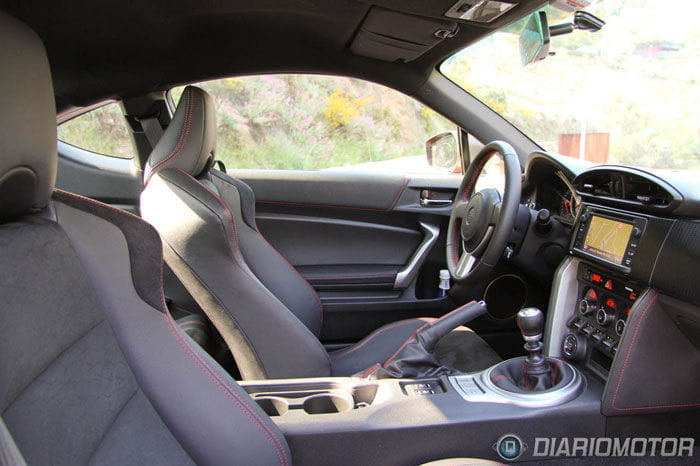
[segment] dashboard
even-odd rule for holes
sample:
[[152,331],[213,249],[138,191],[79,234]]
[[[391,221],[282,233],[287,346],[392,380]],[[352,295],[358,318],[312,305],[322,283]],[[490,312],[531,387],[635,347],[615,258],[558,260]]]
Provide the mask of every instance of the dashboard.
[[575,268],[568,278],[569,284],[557,283],[555,288],[570,290],[563,300],[566,304],[550,311],[560,315],[564,328],[554,345],[560,345],[561,355],[573,362],[579,362],[603,377],[607,377],[626,330],[626,323],[638,299],[648,290],[679,300],[690,306],[692,316],[673,316],[674,321],[683,322],[683,333],[700,336],[700,288],[696,285],[700,264],[700,189],[690,173],[657,172],[629,167],[606,165],[595,166],[578,160],[533,152],[528,159],[526,166],[522,202],[535,211],[546,209],[567,229],[569,239],[567,254]]

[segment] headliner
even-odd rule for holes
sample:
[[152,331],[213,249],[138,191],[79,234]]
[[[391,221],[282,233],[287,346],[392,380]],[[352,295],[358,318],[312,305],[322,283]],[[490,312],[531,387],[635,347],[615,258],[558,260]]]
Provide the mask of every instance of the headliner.
[[456,51],[497,29],[527,14],[543,4],[543,0],[513,0],[518,6],[488,26],[462,22],[457,36],[445,40],[414,61],[406,63],[391,63],[351,54],[349,45],[368,11],[374,5],[418,15],[440,18],[457,0],[197,0],[124,0],[66,1],[0,0],[0,8],[28,23],[44,39],[51,64],[59,111],[75,106],[83,106],[109,98],[129,97],[167,88],[174,85],[226,76],[273,72],[310,72],[353,76],[388,85],[410,95],[423,84],[437,64]]

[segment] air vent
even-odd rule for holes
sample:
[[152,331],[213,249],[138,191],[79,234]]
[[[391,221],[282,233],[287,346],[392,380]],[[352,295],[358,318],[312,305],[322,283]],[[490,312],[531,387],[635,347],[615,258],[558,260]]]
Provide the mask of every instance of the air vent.
[[598,201],[609,201],[621,203],[628,205],[632,204],[657,209],[665,209],[671,206],[679,197],[672,194],[674,188],[662,186],[663,182],[657,180],[643,172],[637,173],[630,170],[592,169],[579,175],[574,181],[574,186],[581,195],[588,198],[593,198]]

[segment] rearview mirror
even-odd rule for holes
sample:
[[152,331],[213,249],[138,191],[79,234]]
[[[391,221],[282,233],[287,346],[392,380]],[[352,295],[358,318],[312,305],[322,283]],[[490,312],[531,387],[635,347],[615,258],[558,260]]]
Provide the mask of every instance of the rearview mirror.
[[539,61],[547,57],[549,53],[550,37],[546,13],[542,10],[531,15],[519,37],[519,42],[521,61],[523,66]]
[[461,160],[458,141],[455,131],[449,131],[438,134],[432,137],[426,141],[426,155],[428,164],[432,167],[444,169],[449,173],[461,173]]

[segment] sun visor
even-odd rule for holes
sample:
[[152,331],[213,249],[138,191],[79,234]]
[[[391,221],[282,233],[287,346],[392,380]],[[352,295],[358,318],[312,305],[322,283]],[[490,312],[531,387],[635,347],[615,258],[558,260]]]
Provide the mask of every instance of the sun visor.
[[416,59],[443,40],[454,35],[458,29],[458,24],[455,22],[406,14],[377,7],[373,7],[365,18],[350,47],[354,54],[391,62],[399,61],[408,62]]

